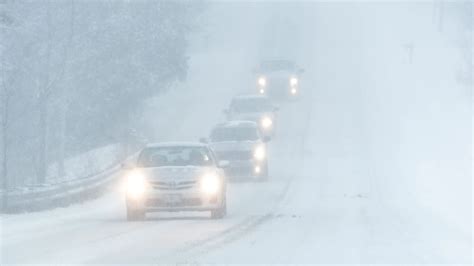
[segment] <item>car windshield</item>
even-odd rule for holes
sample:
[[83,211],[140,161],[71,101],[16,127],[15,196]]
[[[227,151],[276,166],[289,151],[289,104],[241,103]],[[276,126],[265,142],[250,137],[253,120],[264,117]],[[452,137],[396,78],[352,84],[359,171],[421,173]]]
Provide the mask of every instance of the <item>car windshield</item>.
[[154,148],[147,148],[143,150],[139,156],[138,161],[138,166],[147,168],[148,167],[176,166],[208,166],[213,165],[213,161],[208,149],[203,147],[158,147]]
[[272,61],[265,61],[260,64],[260,70],[264,72],[275,71],[280,71],[284,70],[289,71],[293,70],[295,67],[294,63],[290,61],[284,60],[276,60]]
[[217,128],[212,131],[211,136],[211,142],[234,141],[253,141],[259,139],[257,128],[251,127],[223,127],[221,128]]
[[267,112],[272,111],[272,105],[268,99],[264,98],[250,98],[246,99],[234,99],[231,105],[231,109],[236,112],[244,113],[253,112]]

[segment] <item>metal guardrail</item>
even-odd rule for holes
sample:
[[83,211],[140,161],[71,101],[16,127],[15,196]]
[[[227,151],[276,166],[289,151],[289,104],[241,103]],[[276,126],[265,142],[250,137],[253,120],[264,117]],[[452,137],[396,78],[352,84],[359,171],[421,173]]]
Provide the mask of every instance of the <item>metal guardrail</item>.
[[[64,207],[75,203],[79,203],[87,200],[99,197],[109,186],[120,179],[121,164],[111,167],[99,173],[82,178],[79,178],[56,183],[39,186],[26,187],[7,191],[0,191],[0,213],[16,213],[45,210],[60,207]],[[134,154],[125,160],[125,162],[135,159],[138,154]]]
[[67,206],[73,203],[81,202],[90,199],[98,197],[110,184],[116,180],[120,167],[116,166],[93,176],[63,182],[51,185],[47,185],[39,187],[35,187],[18,190],[7,191],[0,194],[0,204],[2,213],[14,213],[43,210],[48,209]]

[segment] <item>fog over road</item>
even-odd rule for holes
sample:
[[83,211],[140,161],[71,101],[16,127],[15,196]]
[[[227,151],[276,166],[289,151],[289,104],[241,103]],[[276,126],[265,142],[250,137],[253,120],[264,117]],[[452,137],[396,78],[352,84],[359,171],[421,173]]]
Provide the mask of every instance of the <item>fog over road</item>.
[[[471,139],[471,102],[466,100],[465,87],[448,87],[450,80],[439,75],[443,66],[435,67],[425,59],[437,53],[445,68],[450,69],[451,50],[442,45],[435,49],[423,49],[423,40],[437,41],[436,29],[431,29],[430,9],[423,5],[356,5],[342,4],[297,5],[290,10],[299,12],[298,49],[292,52],[306,70],[301,79],[302,98],[297,101],[280,103],[276,136],[270,143],[269,159],[270,175],[268,182],[242,182],[228,184],[228,216],[221,220],[210,220],[206,214],[194,213],[148,214],[146,221],[126,222],[124,200],[119,183],[100,198],[84,203],[42,212],[2,216],[1,263],[10,263],[254,263],[470,263],[472,259],[472,215],[471,150],[467,145]],[[226,42],[222,49],[198,50],[190,59],[190,72],[183,91],[172,91],[147,102],[145,119],[150,119],[150,127],[155,128],[157,140],[196,140],[209,132],[211,126],[223,119],[222,110],[234,94],[252,92],[250,71],[254,57],[261,49],[258,44],[248,43],[233,51]],[[407,40],[418,41],[421,49],[413,64],[407,64],[403,45]],[[430,109],[436,102],[440,110],[452,110],[442,115]],[[442,145],[432,147],[428,144],[450,142],[450,149]],[[426,109],[441,122],[429,121]],[[443,121],[450,121],[451,131],[443,129]],[[249,12],[251,20],[259,9]],[[410,27],[410,21],[422,21]]]

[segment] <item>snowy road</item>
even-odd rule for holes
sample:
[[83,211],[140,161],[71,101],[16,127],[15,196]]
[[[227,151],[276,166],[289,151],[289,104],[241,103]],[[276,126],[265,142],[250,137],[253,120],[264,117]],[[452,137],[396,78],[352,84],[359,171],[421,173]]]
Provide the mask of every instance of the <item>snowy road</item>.
[[[319,129],[331,127],[321,114],[325,104],[315,105],[308,98],[303,102],[286,105],[281,112],[278,136],[272,144],[270,156],[272,167],[271,180],[267,183],[232,183],[228,192],[229,216],[222,220],[210,220],[206,214],[152,214],[143,222],[125,222],[123,198],[118,188],[100,199],[80,205],[38,213],[8,216],[3,217],[2,249],[2,263],[144,263],[183,262],[288,263],[385,263],[433,263],[457,260],[466,262],[470,238],[465,238],[454,229],[420,210],[412,213],[412,209],[400,210],[380,200],[378,186],[364,158],[355,161],[350,157],[336,156],[346,145],[332,146],[333,155],[330,160],[321,152],[325,147],[328,131]],[[310,125],[291,118],[300,115],[313,116]],[[429,227],[423,225],[430,220]]]
[[[5,217],[2,224],[2,254],[3,262],[31,263],[54,262],[96,263],[111,262],[118,263],[176,261],[191,259],[197,254],[223,244],[237,240],[278,216],[277,207],[286,199],[288,190],[293,180],[297,177],[301,156],[302,140],[295,140],[272,147],[272,161],[275,165],[272,171],[279,173],[268,183],[240,183],[231,185],[228,192],[229,216],[221,221],[210,220],[207,214],[151,214],[146,222],[130,223],[125,221],[123,198],[118,188],[102,198],[85,204],[46,212]],[[285,135],[295,135],[303,125],[295,123],[278,133]]]
[[[390,75],[395,68],[398,75],[409,75],[399,57],[400,42],[394,43],[389,37],[373,40],[362,30],[375,24],[362,11],[358,18],[349,8],[341,16],[339,8],[326,8],[316,13],[320,23],[315,29],[320,39],[309,44],[308,60],[313,62],[302,82],[307,92],[301,101],[282,104],[279,114],[277,135],[270,146],[270,180],[265,183],[231,183],[228,189],[228,216],[222,220],[211,220],[206,213],[150,214],[144,222],[126,222],[124,200],[118,185],[101,198],[79,205],[36,213],[1,216],[0,263],[75,263],[79,264],[104,263],[392,263],[470,263],[472,259],[472,232],[447,219],[456,217],[438,206],[443,200],[436,201],[428,209],[416,196],[432,195],[431,200],[446,197],[447,205],[471,194],[464,179],[464,161],[458,160],[459,180],[452,175],[442,194],[434,191],[431,183],[411,184],[416,175],[397,176],[408,168],[389,148],[378,144],[397,140],[390,126],[399,117],[389,112],[402,112],[404,107],[396,107],[395,102],[406,95],[403,91],[399,95],[389,86],[397,86],[397,75]],[[161,115],[180,137],[199,138],[221,117],[220,109],[226,105],[233,91],[222,90],[218,92],[202,90],[203,100],[213,95],[221,100],[193,107],[193,91],[179,103],[190,109],[173,117],[174,108]],[[237,72],[228,71],[213,79],[213,75],[226,61],[239,59],[239,54],[223,58],[218,54],[214,63],[195,67],[189,78],[189,84],[205,84],[210,88],[219,88],[226,84],[242,84],[242,73],[248,73],[245,62],[236,63]],[[430,62],[409,66],[420,76],[412,80],[405,76],[405,91],[417,90],[415,80],[429,87],[434,82],[423,79],[437,72],[416,72]],[[454,207],[452,213],[471,217],[472,203]],[[394,28],[387,30],[380,19],[381,31],[393,33],[393,40],[398,37],[396,30],[404,25],[386,23]],[[460,109],[451,116],[470,119],[469,114]],[[391,101],[375,101],[388,94]],[[461,140],[452,146],[464,147],[462,135]],[[394,68],[380,69],[384,63]],[[331,28],[331,34],[323,32],[326,27]],[[457,126],[461,130],[465,125],[460,122]],[[381,96],[376,93],[379,89],[385,93]],[[426,127],[434,132],[438,127]],[[440,93],[436,97],[448,99]],[[427,104],[420,100],[417,105]],[[171,126],[174,119],[177,127]],[[381,119],[378,115],[390,118]]]

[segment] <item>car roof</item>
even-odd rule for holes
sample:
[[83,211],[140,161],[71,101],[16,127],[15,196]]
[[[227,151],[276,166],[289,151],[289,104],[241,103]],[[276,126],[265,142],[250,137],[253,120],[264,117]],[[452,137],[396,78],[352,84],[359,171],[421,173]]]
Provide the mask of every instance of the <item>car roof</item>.
[[226,128],[243,127],[253,127],[257,128],[258,127],[257,123],[253,121],[241,120],[231,120],[233,121],[229,121],[217,124],[214,128]]
[[233,98],[233,100],[237,100],[254,99],[269,99],[268,97],[264,95],[254,94],[241,94],[243,95],[238,95]]
[[292,68],[295,67],[296,63],[292,60],[284,59],[273,58],[275,59],[268,59],[260,61],[260,66],[274,66],[274,65],[286,67]]
[[183,141],[175,141],[173,142],[165,142],[153,143],[147,144],[145,148],[151,148],[170,147],[207,147],[207,144],[199,142]]
[[284,58],[266,58],[262,60],[261,59],[260,63],[268,63],[279,62],[294,63],[294,62],[295,61]]

